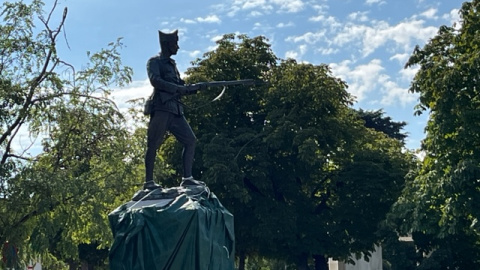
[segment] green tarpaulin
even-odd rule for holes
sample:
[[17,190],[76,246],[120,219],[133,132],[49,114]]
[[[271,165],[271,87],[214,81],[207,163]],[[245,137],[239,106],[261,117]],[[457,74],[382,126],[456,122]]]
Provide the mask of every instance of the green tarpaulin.
[[184,192],[172,199],[131,201],[119,207],[109,214],[109,221],[114,237],[114,241],[109,254],[111,270],[194,270],[234,270],[234,238],[233,215],[226,210],[214,194],[205,192],[194,195]]

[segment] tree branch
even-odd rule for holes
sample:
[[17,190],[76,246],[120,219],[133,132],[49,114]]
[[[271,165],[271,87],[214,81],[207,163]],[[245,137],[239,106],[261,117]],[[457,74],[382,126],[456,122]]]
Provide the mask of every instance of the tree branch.
[[[57,29],[55,35],[48,25],[48,20],[46,21],[42,19],[41,20],[45,25],[48,32],[51,40],[50,44],[51,46],[48,52],[44,63],[39,75],[31,82],[27,97],[23,106],[20,110],[19,114],[16,120],[11,124],[0,138],[0,145],[4,143],[11,134],[13,130],[14,130],[24,122],[28,115],[27,113],[29,109],[32,104],[32,100],[36,89],[47,77],[47,70],[50,65],[51,60],[55,50],[55,42],[56,38],[59,33],[59,29],[63,26],[66,18],[67,13],[65,8],[62,20]],[[50,70],[51,72],[55,68],[58,62],[53,64],[52,68]],[[57,2],[55,1],[55,7]],[[50,20],[50,14],[49,17]],[[10,138],[13,139],[13,137]]]
[[13,140],[13,139],[16,135],[21,127],[23,123],[23,122],[19,124],[15,130],[12,136],[12,139],[8,141],[8,142],[5,148],[5,152],[3,156],[1,161],[0,162],[1,165],[3,165],[5,164],[8,157],[9,157],[9,153],[11,148],[11,144]]

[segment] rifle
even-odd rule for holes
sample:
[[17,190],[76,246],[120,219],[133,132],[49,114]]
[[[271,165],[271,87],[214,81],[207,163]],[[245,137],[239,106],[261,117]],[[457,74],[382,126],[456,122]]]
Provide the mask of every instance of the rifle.
[[[193,84],[187,86],[187,95],[195,94],[200,90],[204,89],[208,87],[223,87],[223,89],[219,95],[209,102],[199,107],[202,107],[221,98],[225,91],[227,86],[242,85],[261,85],[266,83],[264,82],[252,79],[242,79],[244,80],[221,81],[200,82]],[[153,95],[145,101],[144,107],[144,115],[148,115],[152,113],[153,107]],[[174,97],[178,97],[177,93]]]
[[202,90],[208,87],[223,87],[223,88],[220,94],[212,100],[194,108],[192,109],[197,109],[205,106],[220,99],[223,95],[225,93],[226,89],[227,86],[244,85],[260,85],[265,84],[265,82],[252,79],[243,79],[243,80],[221,81],[200,82],[195,84],[191,85],[190,86],[189,94],[194,94],[196,93],[200,90]]
[[263,84],[263,82],[254,80],[255,79],[245,79],[241,80],[223,81],[218,81],[202,82],[194,84],[195,85],[210,87],[232,86],[235,85],[256,85]]

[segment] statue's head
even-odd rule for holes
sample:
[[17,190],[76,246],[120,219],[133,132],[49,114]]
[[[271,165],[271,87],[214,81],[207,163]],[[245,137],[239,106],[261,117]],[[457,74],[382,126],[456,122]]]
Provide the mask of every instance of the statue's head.
[[159,39],[162,52],[172,54],[170,55],[175,55],[177,52],[179,48],[178,43],[178,30],[173,31],[175,32],[169,33],[163,33],[162,31],[158,31],[159,33]]

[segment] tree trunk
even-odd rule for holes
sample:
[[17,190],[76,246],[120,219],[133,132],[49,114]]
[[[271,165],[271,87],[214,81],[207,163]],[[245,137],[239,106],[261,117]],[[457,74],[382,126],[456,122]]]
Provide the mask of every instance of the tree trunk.
[[315,266],[315,270],[329,270],[328,261],[328,260],[325,256],[321,255],[313,255],[314,262]]
[[239,255],[239,261],[238,270],[245,270],[245,263],[246,257],[245,253],[241,252]]
[[308,254],[304,253],[302,253],[298,256],[297,261],[297,269],[300,270],[310,270],[308,264]]

